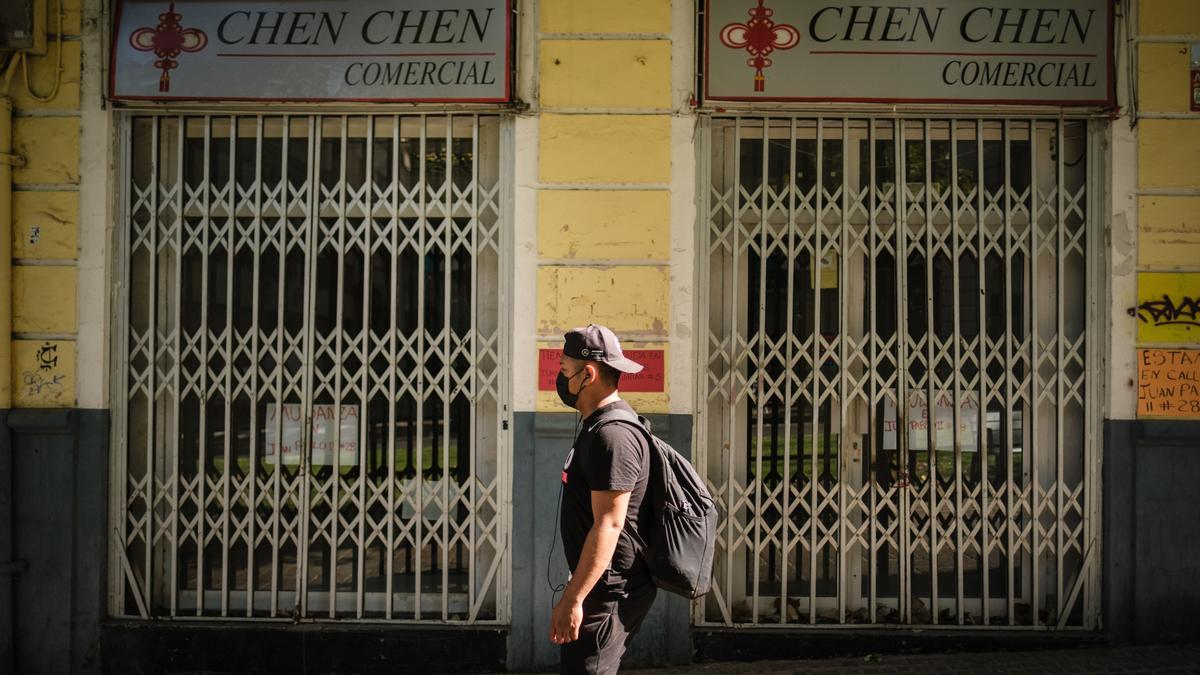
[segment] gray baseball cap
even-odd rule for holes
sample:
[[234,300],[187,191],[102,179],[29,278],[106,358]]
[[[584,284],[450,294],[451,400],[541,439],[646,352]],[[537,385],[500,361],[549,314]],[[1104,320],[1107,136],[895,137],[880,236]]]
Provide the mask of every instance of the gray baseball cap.
[[642,370],[644,366],[624,356],[618,340],[614,333],[607,327],[590,323],[588,326],[574,329],[565,334],[564,355],[574,359],[594,361],[604,363],[623,373],[636,373]]

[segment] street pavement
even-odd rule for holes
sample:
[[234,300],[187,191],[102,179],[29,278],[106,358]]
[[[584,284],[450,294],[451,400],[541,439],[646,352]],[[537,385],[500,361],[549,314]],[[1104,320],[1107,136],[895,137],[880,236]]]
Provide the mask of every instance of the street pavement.
[[961,674],[966,675],[1102,674],[1200,673],[1200,644],[1180,645],[1105,647],[1088,647],[1071,649],[1015,652],[981,652],[946,654],[896,655],[869,655],[864,657],[815,660],[804,660],[700,663],[683,667],[621,670],[625,675],[680,675],[684,674],[737,675],[795,674],[800,675],[919,675]]
[[869,655],[865,657],[813,660],[703,663],[685,667],[622,671],[631,675],[673,675],[687,673],[744,675],[786,673],[809,675],[881,675],[978,674],[1015,675],[1082,673],[1126,674],[1131,673],[1200,673],[1200,644],[1161,646],[1095,647],[1060,650],[1009,652],[984,652],[929,655]]

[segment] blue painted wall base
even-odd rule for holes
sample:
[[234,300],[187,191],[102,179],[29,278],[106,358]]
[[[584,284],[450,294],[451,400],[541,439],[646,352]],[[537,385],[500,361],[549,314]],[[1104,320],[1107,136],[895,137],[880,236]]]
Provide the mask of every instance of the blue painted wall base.
[[18,409],[0,412],[0,563],[17,563],[13,573],[0,575],[0,673],[92,673],[100,671],[99,622],[105,611],[105,575],[107,555],[108,411],[59,409],[51,410]]
[[[562,466],[574,438],[577,416],[569,413],[518,413],[514,415],[512,562],[513,566],[513,604],[512,629],[509,635],[508,669],[513,670],[557,668],[559,648],[548,640],[548,631],[551,609],[558,596],[551,592],[550,584],[565,584],[568,571],[555,526]],[[660,591],[654,606],[631,645],[623,663],[627,666],[638,666],[689,663],[691,658],[689,603],[681,597]],[[682,415],[649,416],[655,433],[685,455],[690,452],[692,423],[690,416]]]
[[1110,420],[1105,423],[1103,585],[1103,628],[1119,641],[1156,642],[1200,639],[1200,421]]

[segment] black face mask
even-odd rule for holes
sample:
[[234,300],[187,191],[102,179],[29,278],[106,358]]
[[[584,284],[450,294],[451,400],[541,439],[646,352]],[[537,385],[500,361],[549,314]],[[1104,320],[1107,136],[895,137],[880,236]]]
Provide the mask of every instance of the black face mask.
[[557,376],[556,381],[556,388],[558,396],[565,406],[572,408],[576,408],[576,404],[580,393],[570,393],[569,386],[570,381],[580,373],[584,371],[583,367],[569,377],[560,372]]

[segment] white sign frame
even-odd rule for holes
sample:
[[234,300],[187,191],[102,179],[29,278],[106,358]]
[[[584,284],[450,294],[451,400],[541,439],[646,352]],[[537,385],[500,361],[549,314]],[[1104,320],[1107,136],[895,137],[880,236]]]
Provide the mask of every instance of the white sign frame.
[[[983,10],[1098,11],[1085,35],[1087,50],[1073,44],[1028,44],[999,42],[998,48],[973,49],[963,25],[984,36],[982,20],[995,17],[976,13],[966,25],[965,13],[981,9],[981,3],[967,0],[856,0],[762,0],[775,40],[770,51],[752,49],[746,28],[753,20],[758,0],[705,0],[701,72],[704,102],[782,102],[904,104],[1031,105],[1115,107],[1114,8],[1112,0],[1077,0],[1078,7],[1064,7],[1052,0],[989,0]],[[864,21],[865,15],[844,15],[855,7],[881,10],[872,27],[856,23],[854,30],[824,26],[828,19]],[[1036,84],[1041,64],[1061,65],[1041,72],[1054,74],[1063,87],[1047,87]],[[1049,27],[1038,33],[1032,20],[1014,33],[1014,37],[1049,38]],[[889,37],[885,48],[862,49],[860,43],[873,42],[870,36]],[[905,27],[895,23],[886,34],[888,18],[900,23],[900,14],[886,14],[891,10],[908,10]],[[926,23],[917,22],[915,11],[924,10]],[[1067,85],[1074,81],[1079,94],[1069,95]],[[944,10],[935,24],[929,17],[938,9]],[[964,72],[972,78],[972,85],[961,84]],[[1033,64],[1033,76],[1026,79],[1028,64]],[[956,77],[953,61],[961,62]],[[815,13],[828,10],[817,22]],[[1005,37],[1010,33],[998,31],[994,36]],[[757,75],[753,60],[760,60]],[[911,32],[910,39],[896,40]]]
[[110,55],[109,96],[116,101],[336,102],[361,103],[508,103],[512,97],[513,21],[510,0],[451,0],[397,0],[249,0],[245,3],[223,0],[117,0]]

